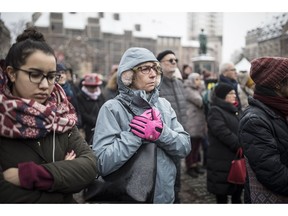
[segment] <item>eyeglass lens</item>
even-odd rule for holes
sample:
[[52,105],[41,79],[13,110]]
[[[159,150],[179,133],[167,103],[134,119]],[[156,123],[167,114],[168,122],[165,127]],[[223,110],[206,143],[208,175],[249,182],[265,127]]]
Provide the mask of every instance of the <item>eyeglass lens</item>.
[[144,74],[147,74],[151,72],[151,68],[152,69],[158,74],[161,74],[162,70],[161,72],[161,67],[158,65],[155,65],[151,66],[141,66],[135,69],[140,71]]
[[170,59],[168,61],[172,64],[173,64],[175,60],[176,63],[178,63],[178,59]]
[[49,84],[50,85],[56,84],[55,83],[56,81],[57,83],[60,77],[60,74],[58,74],[55,72],[50,72],[46,75],[42,74],[44,73],[40,71],[30,71],[14,67],[17,70],[23,71],[29,75],[29,78],[30,82],[37,84],[39,84],[44,80],[42,79],[46,78]]

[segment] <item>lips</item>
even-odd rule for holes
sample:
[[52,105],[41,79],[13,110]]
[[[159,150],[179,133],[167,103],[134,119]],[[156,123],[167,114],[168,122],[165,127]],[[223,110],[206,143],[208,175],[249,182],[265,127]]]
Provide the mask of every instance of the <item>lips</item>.
[[155,86],[155,82],[148,83],[149,87],[151,84],[151,86]]
[[40,100],[44,100],[48,98],[48,94],[35,94],[34,98]]

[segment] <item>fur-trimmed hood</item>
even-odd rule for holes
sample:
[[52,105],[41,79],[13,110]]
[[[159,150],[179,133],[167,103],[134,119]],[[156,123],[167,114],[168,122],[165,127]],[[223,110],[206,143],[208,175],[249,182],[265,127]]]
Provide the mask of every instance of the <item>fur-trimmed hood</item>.
[[[139,65],[146,62],[158,62],[158,61],[155,56],[152,52],[145,48],[137,47],[132,47],[125,51],[120,61],[117,73],[117,81],[119,93],[127,99],[127,95],[129,95],[130,99],[128,100],[135,100],[132,98],[138,97],[147,98],[145,97],[146,93],[144,90],[134,90],[130,88],[131,85],[133,81],[133,77],[134,73],[131,69],[138,65]],[[152,92],[151,91],[152,97],[151,95],[152,103],[157,100],[159,93],[159,89],[162,77],[162,75],[158,75],[157,80],[158,84]]]

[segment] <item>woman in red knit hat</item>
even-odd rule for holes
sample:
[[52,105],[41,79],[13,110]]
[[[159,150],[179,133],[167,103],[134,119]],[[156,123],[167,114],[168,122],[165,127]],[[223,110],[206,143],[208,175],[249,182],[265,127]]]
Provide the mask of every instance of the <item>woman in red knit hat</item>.
[[78,105],[79,109],[79,113],[81,116],[82,123],[80,126],[85,132],[85,138],[88,143],[88,144],[92,144],[93,131],[98,115],[99,111],[101,107],[104,103],[105,101],[101,88],[100,88],[103,82],[99,74],[95,73],[89,73],[84,76],[81,89],[77,95]]
[[249,97],[249,106],[244,112],[243,117],[240,122],[239,139],[244,148],[244,154],[246,158],[246,163],[248,174],[245,186],[245,203],[288,203],[288,132],[288,64],[288,58],[278,57],[262,57],[252,61],[250,75],[256,85],[253,97]]

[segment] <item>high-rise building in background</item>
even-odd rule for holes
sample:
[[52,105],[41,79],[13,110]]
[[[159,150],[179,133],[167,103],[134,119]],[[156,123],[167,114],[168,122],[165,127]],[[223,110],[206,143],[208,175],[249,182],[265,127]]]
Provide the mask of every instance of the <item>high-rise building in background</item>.
[[187,25],[188,31],[188,35],[189,39],[193,40],[197,40],[199,35],[201,31],[201,29],[204,29],[206,33],[209,37],[218,37],[223,35],[223,13],[219,12],[188,12],[187,15],[188,21]]
[[207,36],[207,46],[208,50],[207,51],[208,55],[213,56],[216,60],[216,62],[220,62],[221,64],[222,58],[223,35],[223,13],[219,12],[191,12],[187,13],[187,29],[188,39],[191,40],[198,40],[198,37],[201,32],[202,28]]

